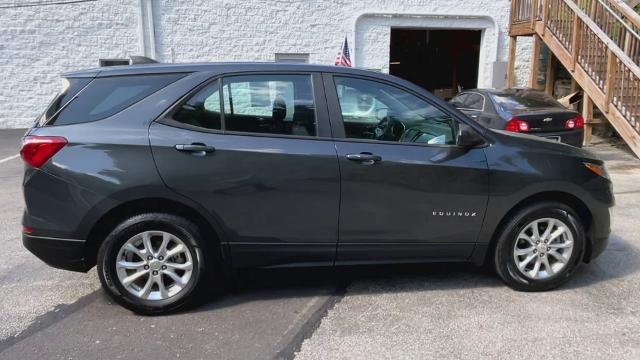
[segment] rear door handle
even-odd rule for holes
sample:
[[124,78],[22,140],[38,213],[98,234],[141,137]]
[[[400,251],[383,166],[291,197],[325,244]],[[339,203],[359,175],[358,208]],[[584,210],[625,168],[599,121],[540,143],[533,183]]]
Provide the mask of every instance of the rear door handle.
[[193,143],[191,144],[179,144],[175,145],[175,149],[182,152],[188,152],[194,155],[203,156],[207,154],[215,151],[215,147],[206,145],[201,143]]
[[346,154],[346,158],[349,160],[362,163],[365,164],[372,164],[376,162],[382,161],[382,157],[378,155],[376,155],[369,153],[360,153],[358,154]]

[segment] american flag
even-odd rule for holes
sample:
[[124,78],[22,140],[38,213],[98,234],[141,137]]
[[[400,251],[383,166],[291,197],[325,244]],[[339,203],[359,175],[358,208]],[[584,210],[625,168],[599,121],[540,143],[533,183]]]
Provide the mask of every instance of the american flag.
[[344,42],[344,43],[341,49],[338,53],[335,60],[335,66],[352,67],[348,45],[346,36]]

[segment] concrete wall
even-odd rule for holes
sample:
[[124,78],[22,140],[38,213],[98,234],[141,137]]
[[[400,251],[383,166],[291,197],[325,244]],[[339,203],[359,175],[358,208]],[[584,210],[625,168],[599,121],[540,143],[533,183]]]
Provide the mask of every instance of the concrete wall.
[[[189,1],[157,0],[152,5],[157,60],[168,62],[207,61],[273,61],[276,53],[308,53],[311,63],[332,64],[346,34],[350,43],[353,63],[357,66],[388,71],[389,29],[393,26],[479,29],[483,31],[480,57],[479,86],[492,86],[492,64],[495,60],[506,61],[509,0],[299,0],[262,1],[198,0]],[[143,53],[144,49],[139,31],[142,24],[138,15],[139,0],[100,0],[95,2],[10,9],[0,9],[0,69],[2,80],[0,90],[0,128],[28,126],[52,98],[59,86],[59,74],[66,71],[97,66],[99,58],[119,58]],[[527,79],[528,66],[517,66],[517,79]],[[523,49],[522,56],[529,56]]]

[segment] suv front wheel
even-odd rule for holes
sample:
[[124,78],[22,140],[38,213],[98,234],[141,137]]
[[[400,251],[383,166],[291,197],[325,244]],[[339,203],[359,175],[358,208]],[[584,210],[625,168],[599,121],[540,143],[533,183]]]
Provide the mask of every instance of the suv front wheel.
[[585,242],[584,228],[579,218],[572,209],[563,204],[554,202],[543,202],[530,205],[517,212],[505,226],[498,240],[494,257],[494,262],[498,275],[512,288],[522,291],[540,291],[552,289],[560,285],[569,279],[581,261]]
[[132,311],[143,314],[155,314],[168,312],[182,307],[194,297],[204,272],[204,262],[200,246],[202,241],[197,226],[183,218],[168,214],[150,213],[135,216],[118,225],[107,237],[98,252],[98,272],[102,285],[110,296],[119,303]]

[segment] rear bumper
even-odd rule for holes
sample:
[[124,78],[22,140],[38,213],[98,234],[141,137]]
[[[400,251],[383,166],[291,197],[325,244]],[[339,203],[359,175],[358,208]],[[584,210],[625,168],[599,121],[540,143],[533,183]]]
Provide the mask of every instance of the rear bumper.
[[583,129],[576,129],[572,130],[555,132],[546,132],[531,133],[529,134],[545,138],[557,139],[561,142],[572,146],[581,148],[583,144],[583,139],[584,133]]
[[24,234],[22,236],[23,245],[31,252],[47,264],[54,267],[67,270],[82,272],[86,272],[89,268],[86,264],[84,257],[85,240],[68,239],[36,236]]

